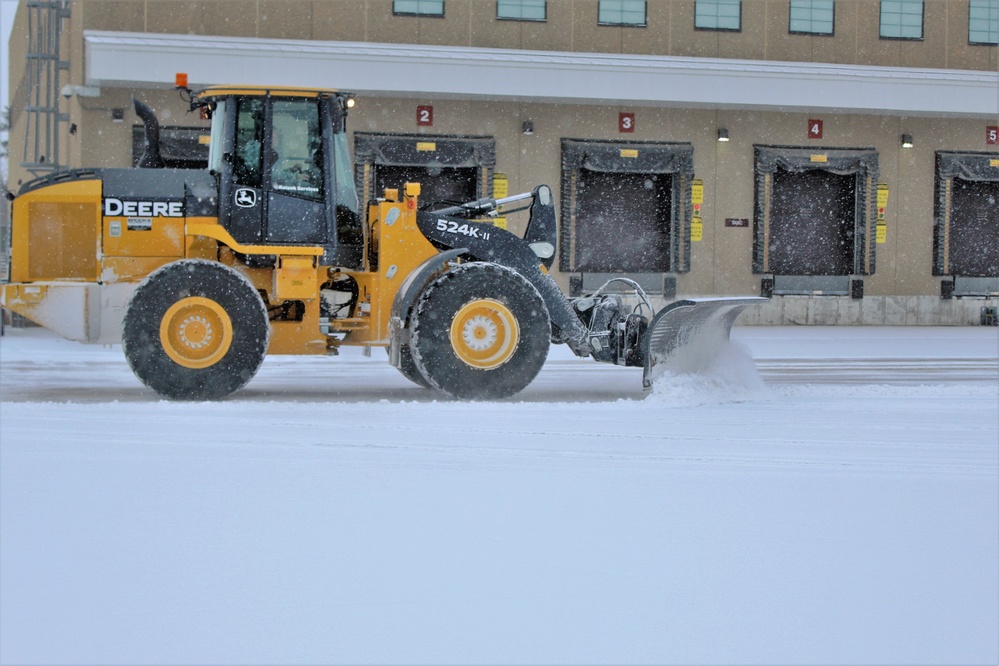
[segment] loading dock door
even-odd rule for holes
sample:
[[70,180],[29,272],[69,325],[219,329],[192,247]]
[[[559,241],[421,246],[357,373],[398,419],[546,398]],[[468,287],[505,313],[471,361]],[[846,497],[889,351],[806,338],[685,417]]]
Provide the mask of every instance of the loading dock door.
[[951,270],[953,274],[971,277],[999,277],[999,204],[999,182],[969,181],[955,177],[953,182],[951,201]]
[[937,196],[934,234],[934,275],[952,275],[956,278],[999,278],[999,153],[961,153],[939,152],[937,156]]
[[654,272],[666,270],[670,263],[670,217],[672,177],[667,174],[609,173],[581,170],[576,194],[578,203],[576,224],[578,233],[575,245],[574,267],[576,271],[608,272]]
[[689,270],[691,205],[690,184],[693,178],[693,147],[688,143],[646,142],[626,143],[576,139],[562,139],[562,192],[560,238],[560,270],[567,272],[596,273],[650,273],[685,272]]
[[375,169],[375,192],[382,192],[387,188],[401,189],[406,182],[416,182],[421,184],[420,207],[428,205],[434,208],[445,207],[450,202],[468,202],[478,198],[477,167],[443,167],[434,165],[422,167],[381,165]]
[[448,201],[465,202],[492,195],[492,175],[495,168],[495,142],[492,137],[440,136],[417,134],[382,134],[357,132],[355,136],[355,178],[362,201],[368,201],[383,194],[384,188],[401,188],[405,182],[418,182],[421,186],[420,206]]
[[755,150],[756,190],[753,261],[754,273],[774,274],[776,291],[781,291],[782,275],[790,290],[830,284],[828,280],[817,280],[813,276],[829,277],[844,290],[849,288],[849,276],[874,274],[875,267],[875,182],[878,176],[878,154],[871,148],[844,149],[756,145]]
[[853,273],[856,180],[854,176],[836,174],[819,170],[795,172],[779,169],[774,173],[769,242],[771,273],[782,275],[849,275]]

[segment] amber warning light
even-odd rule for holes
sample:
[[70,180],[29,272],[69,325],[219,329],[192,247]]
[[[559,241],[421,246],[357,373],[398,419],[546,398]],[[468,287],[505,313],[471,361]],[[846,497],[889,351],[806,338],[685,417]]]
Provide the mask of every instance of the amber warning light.
[[175,86],[178,88],[182,88],[186,89],[188,86],[188,75],[185,73],[181,73],[179,72],[175,74]]

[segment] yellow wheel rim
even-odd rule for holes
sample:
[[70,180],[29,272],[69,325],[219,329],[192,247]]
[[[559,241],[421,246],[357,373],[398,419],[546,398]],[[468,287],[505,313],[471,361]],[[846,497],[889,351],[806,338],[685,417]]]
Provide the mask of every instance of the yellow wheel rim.
[[493,299],[481,299],[472,301],[463,306],[454,316],[450,330],[451,345],[459,359],[466,364],[477,369],[491,369],[501,366],[512,358],[518,346],[520,333],[518,321],[510,310],[503,304]]
[[163,349],[172,360],[184,367],[198,369],[213,365],[223,358],[230,348],[232,340],[232,324],[229,315],[218,303],[210,299],[201,297],[188,297],[179,301],[169,308],[162,318],[160,328],[160,338]]

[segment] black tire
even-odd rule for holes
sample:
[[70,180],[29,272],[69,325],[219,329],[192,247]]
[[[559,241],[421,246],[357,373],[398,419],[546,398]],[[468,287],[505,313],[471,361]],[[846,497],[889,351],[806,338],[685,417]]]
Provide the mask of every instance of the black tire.
[[129,365],[140,380],[163,397],[176,400],[214,400],[224,398],[245,385],[259,369],[267,349],[270,328],[266,309],[257,291],[247,279],[232,269],[219,263],[202,260],[182,260],[167,265],[153,272],[138,286],[129,303],[123,322],[122,344]]
[[430,283],[419,299],[411,319],[410,347],[415,364],[432,386],[460,399],[488,400],[505,398],[520,392],[532,382],[547,358],[551,331],[548,311],[537,289],[521,275],[510,269],[492,263],[466,263],[452,268]]
[[414,361],[412,354],[408,346],[403,345],[400,350],[400,365],[398,369],[402,375],[412,382],[424,388],[431,389],[434,388],[423,375],[421,371]]

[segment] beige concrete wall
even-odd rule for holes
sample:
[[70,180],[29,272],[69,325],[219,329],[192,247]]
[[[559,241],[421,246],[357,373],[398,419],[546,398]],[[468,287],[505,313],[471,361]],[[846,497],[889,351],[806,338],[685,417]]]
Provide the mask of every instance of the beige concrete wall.
[[[933,211],[936,150],[984,150],[984,122],[973,120],[937,119],[855,115],[824,115],[824,140],[809,140],[805,131],[810,114],[755,111],[720,111],[604,106],[566,106],[550,104],[494,104],[441,100],[376,100],[362,100],[351,116],[351,129],[364,131],[488,135],[497,139],[497,171],[509,175],[511,192],[530,190],[537,183],[547,183],[560,195],[561,138],[574,138],[631,141],[683,141],[693,143],[695,176],[704,180],[705,189],[703,241],[692,243],[691,272],[678,276],[678,290],[683,294],[758,293],[760,276],[752,273],[752,228],[725,227],[725,218],[754,218],[754,144],[797,145],[816,149],[870,147],[879,153],[880,181],[889,185],[890,193],[886,217],[888,229],[886,243],[876,245],[876,273],[865,278],[866,296],[938,295],[940,278],[932,276]],[[415,127],[416,104],[433,103],[435,127]],[[622,109],[636,112],[636,131],[632,134],[617,133],[617,116]],[[904,132],[913,134],[916,146],[902,150],[899,136]],[[524,136],[520,131],[522,121],[530,119],[534,125],[534,135]],[[725,144],[717,142],[717,128],[728,128],[731,140]]]
[[[130,168],[132,164],[132,126],[141,126],[141,121],[133,111],[132,97],[149,104],[156,112],[162,126],[208,127],[209,122],[200,120],[198,115],[189,112],[189,106],[181,100],[175,91],[131,91],[118,89],[107,91],[98,99],[77,99],[76,112],[73,116],[87,130],[78,133],[72,141],[81,155],[81,166],[108,168]],[[112,121],[111,111],[115,108],[124,109],[124,122]]]
[[28,101],[28,82],[25,75],[26,67],[26,56],[28,48],[28,22],[27,9],[24,4],[19,3],[11,30],[7,63],[9,101],[11,110],[9,119],[12,124],[8,132],[8,184],[14,189],[13,185],[23,178],[24,171],[19,165],[25,149],[24,141],[26,117],[23,110]]
[[84,17],[81,26],[86,29],[298,39],[361,41],[551,50],[825,62],[872,65],[990,70],[999,69],[999,47],[967,44],[968,3],[955,0],[925,0],[923,41],[885,40],[879,38],[879,0],[842,0],[836,4],[834,36],[788,35],[789,7],[787,0],[743,0],[741,32],[694,30],[694,0],[649,0],[646,27],[598,26],[596,0],[548,0],[546,22],[497,21],[493,0],[446,0],[444,17],[393,16],[391,0],[75,0],[73,12]]

